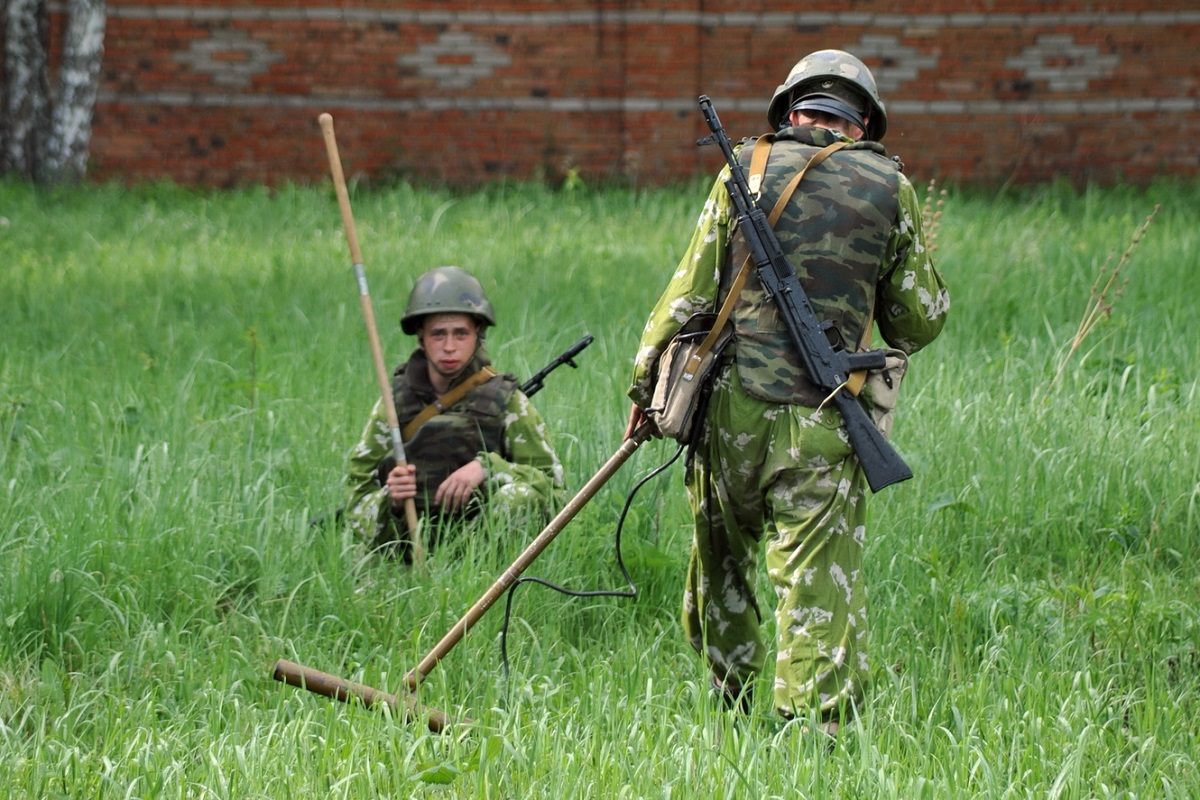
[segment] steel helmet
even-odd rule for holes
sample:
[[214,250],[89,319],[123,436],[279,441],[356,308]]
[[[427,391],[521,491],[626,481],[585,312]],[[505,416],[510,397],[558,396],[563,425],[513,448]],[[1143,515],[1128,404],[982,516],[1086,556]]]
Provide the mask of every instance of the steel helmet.
[[415,334],[420,326],[420,318],[430,314],[447,313],[465,313],[476,318],[481,327],[495,324],[493,308],[479,281],[467,271],[457,266],[441,266],[430,270],[419,277],[410,294],[405,312],[401,318],[401,329],[408,334]]
[[767,117],[772,129],[779,129],[785,122],[787,114],[803,96],[812,98],[806,107],[835,114],[854,122],[841,106],[849,105],[861,115],[864,111],[870,118],[864,128],[864,139],[881,141],[887,131],[887,115],[873,75],[863,62],[849,53],[840,50],[826,49],[809,54],[796,63],[783,83],[777,87],[768,108]]

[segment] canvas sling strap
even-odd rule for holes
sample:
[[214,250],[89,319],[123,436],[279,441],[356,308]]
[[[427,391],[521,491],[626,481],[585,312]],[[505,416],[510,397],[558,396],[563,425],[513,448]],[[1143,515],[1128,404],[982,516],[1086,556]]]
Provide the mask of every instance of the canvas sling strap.
[[491,367],[484,366],[455,387],[445,394],[438,396],[436,400],[421,410],[402,430],[402,437],[405,442],[409,441],[425,423],[435,416],[449,408],[462,399],[474,389],[497,375]]
[[[736,299],[744,285],[753,258],[748,254],[738,271],[711,329],[685,365],[681,378],[688,381],[693,380],[705,356],[714,345],[728,321]],[[768,216],[769,225],[774,226],[808,169],[820,163],[834,152],[846,146],[848,142],[839,141],[825,147],[815,153],[787,184]],[[748,184],[752,192],[758,193],[771,149],[772,141],[767,135],[757,138],[752,155]],[[865,379],[865,370],[852,393],[856,395]],[[852,374],[851,383],[856,382]]]

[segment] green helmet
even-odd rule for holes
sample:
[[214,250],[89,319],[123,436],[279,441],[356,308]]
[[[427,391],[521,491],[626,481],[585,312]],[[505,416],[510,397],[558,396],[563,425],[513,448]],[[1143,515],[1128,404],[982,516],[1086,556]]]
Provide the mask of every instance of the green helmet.
[[777,87],[767,110],[768,121],[774,131],[785,125],[787,113],[803,98],[812,98],[804,107],[835,114],[857,124],[855,117],[870,116],[864,128],[866,140],[881,141],[887,131],[887,116],[873,75],[863,62],[847,52],[830,49],[811,53],[795,64],[784,82]]
[[419,277],[410,294],[407,307],[401,319],[402,330],[408,334],[415,334],[420,326],[422,317],[430,314],[447,313],[464,313],[476,318],[481,327],[495,324],[493,309],[479,281],[464,269],[456,266],[441,266],[430,270]]

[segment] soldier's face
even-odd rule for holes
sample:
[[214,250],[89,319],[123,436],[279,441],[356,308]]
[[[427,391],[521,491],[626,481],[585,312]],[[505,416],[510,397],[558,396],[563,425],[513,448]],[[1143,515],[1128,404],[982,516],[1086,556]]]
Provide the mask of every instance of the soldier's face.
[[456,313],[430,315],[425,318],[418,333],[418,337],[431,369],[444,378],[452,379],[464,369],[474,354],[478,343],[478,329],[475,320],[469,315]]

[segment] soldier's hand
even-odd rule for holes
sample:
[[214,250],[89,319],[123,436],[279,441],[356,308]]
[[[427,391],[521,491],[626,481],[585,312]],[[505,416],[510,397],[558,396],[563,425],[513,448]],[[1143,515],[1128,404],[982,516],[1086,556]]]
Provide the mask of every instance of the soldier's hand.
[[391,502],[393,506],[401,506],[405,501],[417,497],[416,467],[411,464],[406,464],[402,466],[395,466],[388,475],[386,485]]
[[[632,404],[629,417],[624,435],[624,439],[628,440],[633,435],[634,431],[649,420],[644,410],[636,404]],[[662,436],[655,428],[653,436]]]
[[460,509],[468,502],[476,489],[486,479],[486,472],[482,464],[477,459],[468,462],[446,478],[438,488],[434,498],[436,503],[451,511]]

